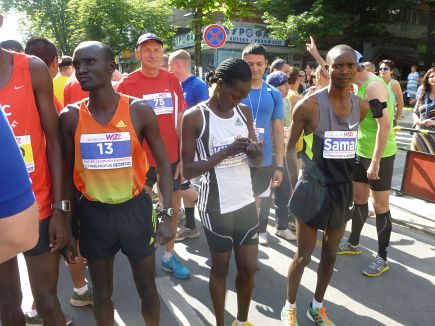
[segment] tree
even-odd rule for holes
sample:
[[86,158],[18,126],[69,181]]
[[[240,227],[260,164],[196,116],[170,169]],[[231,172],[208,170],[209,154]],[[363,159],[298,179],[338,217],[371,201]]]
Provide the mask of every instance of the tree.
[[111,46],[116,54],[126,49],[134,49],[138,37],[145,31],[154,32],[160,35],[169,44],[174,32],[173,28],[168,23],[171,10],[167,8],[167,4],[160,0],[155,1],[139,0],[3,0],[3,6],[5,10],[13,8],[25,15],[25,19],[21,22],[27,31],[27,37],[35,35],[44,36],[54,41],[63,54],[71,54],[75,46],[82,41],[89,40],[101,41]]
[[228,0],[224,1],[212,0],[168,0],[168,3],[178,9],[191,10],[193,14],[192,27],[195,36],[194,40],[195,54],[195,70],[198,74],[198,69],[202,64],[202,54],[201,50],[202,34],[202,27],[215,21],[215,14],[222,13],[226,21],[236,18],[254,16],[253,12],[254,8],[249,0]]
[[308,10],[302,5],[300,1],[278,0],[260,0],[259,3],[264,9],[283,1],[288,3],[287,13],[288,15],[286,21],[282,20],[283,13],[265,12],[263,18],[272,30],[272,35],[277,38],[290,39],[290,45],[297,46],[303,44],[309,37],[309,35],[316,35],[316,39],[324,39],[332,35],[344,35],[350,44],[361,49],[364,40],[379,36],[388,37],[389,35],[386,29],[386,23],[389,23],[390,18],[394,19],[394,15],[401,9],[416,3],[416,0],[391,0],[387,1],[371,0],[357,1],[337,0],[321,1],[323,0],[308,1],[311,5]]

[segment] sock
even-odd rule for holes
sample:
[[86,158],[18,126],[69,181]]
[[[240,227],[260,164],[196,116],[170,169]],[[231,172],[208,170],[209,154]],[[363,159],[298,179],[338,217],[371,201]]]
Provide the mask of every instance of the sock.
[[185,226],[190,229],[195,229],[196,225],[195,224],[195,219],[194,215],[195,209],[194,207],[185,207],[185,211],[186,217]]
[[75,288],[74,286],[74,292],[78,295],[83,295],[88,289],[88,287],[87,282],[83,287],[79,288]]
[[163,259],[167,261],[171,259],[173,252],[169,252],[165,250],[165,252],[163,256]]
[[37,310],[33,309],[32,309],[25,314],[32,318],[38,315]]
[[239,321],[236,317],[236,325],[239,326],[243,326],[246,321]]
[[360,205],[355,204],[355,206],[352,219],[352,228],[351,233],[348,240],[350,244],[354,245],[355,246],[359,244],[360,239],[360,235],[365,222],[366,222],[368,215],[368,203]]
[[386,261],[387,259],[387,249],[389,245],[390,238],[392,230],[392,221],[390,211],[385,212],[387,213],[381,214],[376,214],[376,225],[378,236],[378,244],[379,248],[378,251],[378,255]]
[[315,298],[313,297],[311,304],[311,307],[314,309],[319,309],[323,308],[323,303],[321,302],[317,302]]
[[290,303],[287,299],[284,307],[286,307],[284,308],[288,310],[291,309],[295,309],[296,307],[296,303],[292,303],[294,304]]

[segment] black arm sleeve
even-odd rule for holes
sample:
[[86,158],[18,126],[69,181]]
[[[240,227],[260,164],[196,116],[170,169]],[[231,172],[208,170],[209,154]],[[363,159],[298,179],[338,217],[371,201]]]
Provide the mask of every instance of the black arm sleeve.
[[373,118],[381,118],[383,115],[383,109],[387,107],[387,103],[385,102],[381,102],[377,99],[374,99],[369,101],[370,110],[371,110]]

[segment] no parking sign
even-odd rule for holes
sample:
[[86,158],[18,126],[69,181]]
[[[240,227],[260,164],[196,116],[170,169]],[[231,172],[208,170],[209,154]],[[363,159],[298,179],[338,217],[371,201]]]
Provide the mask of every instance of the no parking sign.
[[213,24],[206,27],[203,34],[203,38],[205,42],[209,47],[214,48],[219,48],[223,46],[225,44],[227,36],[226,32],[223,26],[217,24]]

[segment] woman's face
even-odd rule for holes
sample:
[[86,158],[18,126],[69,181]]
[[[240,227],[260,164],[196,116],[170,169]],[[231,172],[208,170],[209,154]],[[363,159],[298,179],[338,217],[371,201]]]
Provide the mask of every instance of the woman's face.
[[435,71],[433,71],[428,77],[428,84],[432,87],[430,88],[435,88]]
[[379,68],[379,73],[382,78],[387,78],[387,79],[391,78],[391,70],[386,64],[382,63]]
[[225,84],[222,80],[218,80],[218,87],[216,91],[219,104],[221,110],[226,111],[233,109],[236,106],[245,98],[247,97],[251,88],[251,81],[237,81],[235,85]]

